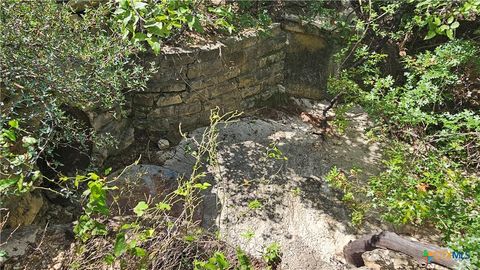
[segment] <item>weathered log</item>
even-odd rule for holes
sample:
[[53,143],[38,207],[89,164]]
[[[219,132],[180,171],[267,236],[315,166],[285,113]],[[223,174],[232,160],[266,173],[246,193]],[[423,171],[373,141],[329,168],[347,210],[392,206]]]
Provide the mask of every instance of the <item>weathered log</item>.
[[364,262],[362,256],[364,252],[373,250],[376,248],[372,245],[371,240],[374,235],[375,234],[369,234],[371,235],[366,235],[354,241],[351,241],[343,248],[344,256],[347,262],[358,267],[363,266]]
[[457,266],[457,262],[451,258],[453,257],[448,255],[450,251],[446,248],[439,247],[435,245],[413,241],[398,235],[392,232],[384,231],[378,234],[372,234],[364,236],[356,240],[349,242],[344,248],[344,256],[347,262],[358,267],[365,265],[361,256],[364,252],[372,250],[376,248],[384,248],[405,254],[419,261],[425,261],[427,264],[427,257],[423,255],[425,250],[438,256],[431,256],[429,262],[453,269]]

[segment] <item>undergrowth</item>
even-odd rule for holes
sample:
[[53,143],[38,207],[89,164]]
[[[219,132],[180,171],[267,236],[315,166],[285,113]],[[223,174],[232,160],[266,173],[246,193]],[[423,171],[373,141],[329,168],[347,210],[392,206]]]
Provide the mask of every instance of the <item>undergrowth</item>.
[[[75,250],[70,259],[69,268],[74,269],[94,269],[101,265],[111,265],[125,269],[166,269],[191,268],[193,264],[196,269],[213,269],[209,266],[215,265],[214,269],[228,269],[232,266],[237,264],[236,259],[229,263],[226,257],[231,250],[225,249],[223,244],[212,235],[201,228],[194,214],[202,210],[196,209],[201,200],[201,191],[210,188],[211,184],[207,180],[203,168],[208,165],[215,166],[218,131],[219,124],[226,124],[239,115],[235,112],[219,115],[218,110],[213,110],[210,119],[211,123],[199,138],[188,138],[183,134],[185,140],[189,141],[193,151],[189,152],[195,161],[190,175],[177,179],[178,183],[174,191],[160,198],[138,201],[133,210],[134,216],[123,216],[112,223],[113,213],[112,208],[118,207],[117,203],[109,201],[109,193],[117,189],[115,183],[129,167],[125,168],[118,176],[113,177],[101,176],[91,173],[85,176],[77,176],[69,181],[82,181],[87,182],[87,188],[83,194],[84,198],[84,213],[75,225],[74,231],[78,240],[76,244]],[[238,260],[246,265],[245,255],[239,255]],[[201,262],[212,253],[212,257],[205,262]],[[236,254],[243,254],[240,250]]]
[[[339,24],[336,30],[340,35],[339,42],[343,43],[337,53],[337,73],[329,79],[328,88],[332,94],[341,95],[345,107],[351,104],[361,105],[369,114],[375,125],[367,136],[385,145],[384,171],[370,178],[367,185],[358,182],[354,174],[334,167],[326,177],[331,186],[343,192],[343,199],[352,209],[352,222],[357,225],[361,224],[364,218],[380,213],[383,220],[395,224],[410,224],[420,227],[435,228],[435,233],[440,234],[450,249],[468,254],[470,259],[461,261],[463,268],[474,269],[480,267],[480,236],[479,231],[480,191],[478,170],[480,166],[480,120],[477,91],[480,71],[478,33],[478,17],[480,10],[480,1],[445,2],[425,0],[413,1],[378,1],[356,2],[351,6],[355,15],[349,23]],[[335,10],[323,9],[321,16],[328,16]],[[338,16],[331,15],[332,20]]]

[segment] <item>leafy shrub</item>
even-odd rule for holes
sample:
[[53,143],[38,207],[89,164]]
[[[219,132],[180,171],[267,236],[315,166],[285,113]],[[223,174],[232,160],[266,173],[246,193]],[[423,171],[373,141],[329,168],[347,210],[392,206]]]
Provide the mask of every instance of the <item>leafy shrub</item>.
[[420,156],[410,153],[400,145],[390,149],[386,163],[386,171],[371,179],[368,192],[373,202],[372,206],[382,209],[385,220],[399,224],[412,223],[417,225],[432,224],[443,234],[446,242],[455,241],[448,244],[456,251],[465,251],[472,256],[471,265],[478,265],[479,248],[474,248],[478,243],[478,232],[480,228],[480,218],[478,214],[480,210],[480,188],[478,178],[464,175],[456,164],[446,158],[430,152]]
[[[364,105],[367,110],[379,120],[397,133],[404,133],[403,137],[411,137],[411,130],[415,130],[416,139],[420,138],[437,147],[437,151],[465,165],[472,167],[479,166],[480,124],[480,116],[474,111],[468,108],[458,108],[451,90],[460,83],[458,71],[468,65],[471,69],[479,70],[480,64],[475,56],[480,52],[480,47],[473,42],[454,40],[438,47],[432,52],[428,51],[418,54],[414,57],[407,56],[404,61],[406,70],[405,75],[405,84],[398,85],[391,76],[381,77],[378,65],[380,57],[375,54],[368,55],[368,60],[358,67],[347,71],[338,78],[332,78],[329,83],[330,91],[346,93],[346,101],[354,101]],[[358,53],[355,57],[364,57],[365,53]],[[363,78],[359,83],[355,78],[359,77]]]
[[[0,48],[1,85],[2,89],[1,99],[0,124],[2,137],[1,150],[2,171],[0,178],[3,187],[8,186],[9,190],[3,189],[0,194],[25,190],[22,187],[38,188],[38,170],[35,164],[40,157],[51,156],[55,146],[74,145],[84,150],[88,141],[95,141],[95,137],[91,130],[84,128],[78,120],[66,113],[66,108],[75,108],[85,111],[89,111],[97,109],[108,110],[125,104],[124,92],[133,89],[142,90],[150,73],[142,67],[134,63],[134,54],[141,49],[124,41],[120,35],[108,28],[108,6],[101,6],[94,10],[88,10],[82,15],[73,14],[71,8],[55,1],[29,1],[7,0],[1,2],[2,18]],[[55,169],[59,165],[52,162],[48,164]],[[18,185],[13,186],[14,178]]]
[[265,26],[271,23],[270,15],[264,10],[257,16],[249,12],[247,7],[241,3],[237,5],[233,2],[218,5],[214,5],[209,2],[191,0],[153,1],[127,0],[119,0],[114,14],[114,18],[118,27],[124,38],[131,39],[134,43],[139,42],[147,42],[154,52],[159,53],[163,41],[171,41],[186,31],[194,32],[200,34],[208,31],[213,32],[226,32],[230,34],[239,28],[248,27],[255,27],[260,30],[265,30]]
[[[222,252],[218,251],[207,261],[198,260],[199,254],[203,255],[202,242],[211,244],[213,237],[199,228],[192,217],[201,199],[200,192],[210,187],[202,168],[216,164],[216,151],[219,125],[227,123],[239,114],[233,112],[220,116],[218,108],[212,111],[210,125],[199,138],[188,139],[184,133],[184,140],[190,140],[193,144],[191,154],[195,162],[192,166],[192,172],[188,177],[177,179],[178,185],[174,191],[155,200],[138,201],[136,206],[132,209],[135,216],[123,217],[112,225],[113,213],[116,205],[114,196],[109,195],[109,191],[117,189],[115,182],[123,173],[112,178],[107,178],[108,170],[101,176],[94,173],[68,178],[63,181],[73,181],[77,187],[83,182],[87,182],[87,188],[82,195],[83,214],[76,223],[74,229],[75,236],[78,240],[78,252],[72,259],[72,265],[77,265],[80,261],[85,268],[98,267],[99,264],[122,265],[127,269],[175,269],[194,265],[195,269],[229,269],[230,263]],[[238,253],[240,265],[249,266],[248,257],[242,253]],[[173,257],[181,257],[178,261],[170,259]],[[106,199],[113,197],[114,202],[110,202]],[[177,210],[173,213],[172,209],[175,204]],[[91,258],[90,253],[97,254]]]
[[262,255],[262,257],[269,267],[269,269],[276,269],[276,268],[281,261],[281,257],[282,255],[281,251],[280,246],[278,243],[274,242],[267,246],[266,246],[264,251]]
[[[350,175],[339,170],[332,170],[327,179],[332,186],[344,192],[344,200],[355,209],[375,207],[383,213],[383,218],[393,223],[410,223],[418,226],[433,225],[444,235],[446,243],[454,250],[468,252],[471,257],[469,268],[477,268],[480,264],[478,249],[479,200],[478,177],[473,174],[480,166],[480,118],[474,97],[469,94],[477,86],[466,81],[478,80],[480,65],[477,55],[480,51],[480,46],[476,40],[480,2],[476,0],[453,2],[426,0],[380,1],[356,2],[351,5],[356,16],[348,22],[338,26],[346,30],[339,40],[343,43],[337,54],[338,74],[329,80],[329,91],[335,94],[341,93],[345,103],[362,104],[375,122],[375,130],[382,132],[381,137],[389,149],[385,161],[385,171],[370,179],[368,188],[357,187]],[[370,196],[364,200],[363,195]]]
[[229,269],[230,264],[223,253],[219,252],[215,252],[213,256],[206,261],[195,261],[194,264],[194,269],[197,270],[208,270],[212,269],[219,270],[224,270]]

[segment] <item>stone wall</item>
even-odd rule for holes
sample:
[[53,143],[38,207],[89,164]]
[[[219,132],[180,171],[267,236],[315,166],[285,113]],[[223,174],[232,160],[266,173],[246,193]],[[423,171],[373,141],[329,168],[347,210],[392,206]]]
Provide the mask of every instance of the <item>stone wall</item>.
[[327,80],[330,72],[331,62],[332,46],[325,38],[326,35],[321,28],[314,23],[308,23],[301,21],[297,18],[293,16],[292,21],[286,20],[282,25],[283,30],[287,33],[288,45],[286,48],[285,71],[285,87],[289,95],[299,97],[314,99],[324,99],[329,96],[326,92],[327,86]]
[[99,136],[106,136],[109,141],[116,142],[115,146],[94,147],[93,154],[96,163],[101,164],[107,157],[117,155],[134,143],[136,137],[146,133],[151,140],[161,137],[177,138],[179,123],[185,131],[208,124],[211,109],[217,106],[224,112],[236,110],[246,111],[258,105],[267,106],[282,99],[269,98],[281,91],[292,96],[316,99],[326,98],[326,81],[329,71],[331,50],[318,26],[307,24],[296,18],[294,22],[287,20],[282,25],[278,24],[273,25],[268,35],[260,36],[254,33],[236,37],[229,37],[211,45],[189,49],[173,48],[165,49],[159,56],[149,55],[144,56],[145,66],[154,61],[159,70],[150,80],[146,91],[130,92],[129,113],[130,117],[123,119],[113,112],[88,113],[91,125]]
[[289,95],[314,99],[326,98],[326,81],[328,74],[331,50],[319,28],[299,22],[287,22],[273,25],[269,35],[246,34],[240,37],[230,37],[213,44],[189,49],[175,48],[165,49],[159,56],[149,55],[144,56],[145,66],[154,61],[159,70],[149,81],[147,90],[130,93],[131,99],[130,119],[108,123],[109,117],[92,116],[91,122],[100,129],[120,134],[112,134],[120,143],[121,147],[111,150],[98,151],[103,158],[127,148],[133,141],[133,129],[137,135],[147,133],[151,139],[167,135],[174,137],[180,123],[185,131],[208,124],[210,111],[217,106],[224,112],[236,110],[247,111],[255,106],[269,104],[264,102],[276,93],[285,92]]
[[269,36],[263,37],[253,34],[242,37],[232,37],[212,45],[186,50],[177,49],[167,51],[156,57],[150,56],[145,59],[146,62],[154,61],[160,70],[150,80],[146,91],[134,93],[132,99],[132,114],[136,129],[158,133],[177,130],[180,122],[185,129],[197,127],[208,123],[210,110],[218,105],[223,111],[246,110],[253,107],[260,101],[265,100],[282,88],[284,80],[285,50],[287,43],[286,35],[277,24],[272,30]]

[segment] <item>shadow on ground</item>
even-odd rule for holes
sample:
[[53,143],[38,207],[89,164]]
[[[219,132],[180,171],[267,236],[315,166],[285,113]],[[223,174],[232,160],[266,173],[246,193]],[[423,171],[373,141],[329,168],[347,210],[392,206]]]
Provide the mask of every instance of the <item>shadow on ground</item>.
[[[368,124],[367,115],[360,110],[355,110],[348,114],[351,122],[345,135],[321,137],[315,127],[303,122],[298,115],[285,114],[276,120],[251,118],[240,119],[221,128],[219,139],[218,166],[207,168],[215,184],[210,193],[205,195],[204,206],[204,225],[214,231],[219,231],[222,238],[256,256],[260,256],[265,246],[274,242],[280,243],[283,252],[282,269],[347,269],[342,262],[342,247],[352,239],[357,231],[350,223],[350,213],[339,199],[340,195],[329,188],[324,179],[333,165],[348,171],[353,167],[362,169],[361,179],[365,180],[368,176],[379,170],[380,146],[367,140],[364,134]],[[188,142],[184,141],[177,148],[177,158],[164,164],[178,170],[179,164],[188,164],[182,161],[182,150]],[[325,105],[320,103],[312,104],[306,101],[298,101],[305,110],[313,114],[319,114]],[[202,128],[190,134],[194,136],[201,134]]]

